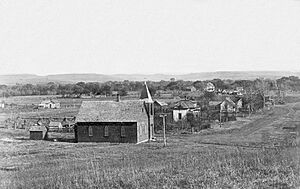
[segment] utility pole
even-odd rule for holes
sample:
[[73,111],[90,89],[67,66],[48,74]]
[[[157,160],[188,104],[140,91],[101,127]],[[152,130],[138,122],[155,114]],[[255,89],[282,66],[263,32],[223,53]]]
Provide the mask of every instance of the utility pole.
[[220,106],[219,119],[220,119],[219,124],[220,128],[222,124],[221,122],[222,120],[221,109],[221,104]]
[[162,117],[163,121],[163,136],[164,146],[165,148],[167,144],[166,137],[166,121],[165,120],[167,115],[165,114],[161,114],[160,117]]
[[262,78],[263,92],[263,108],[265,108],[265,78]]

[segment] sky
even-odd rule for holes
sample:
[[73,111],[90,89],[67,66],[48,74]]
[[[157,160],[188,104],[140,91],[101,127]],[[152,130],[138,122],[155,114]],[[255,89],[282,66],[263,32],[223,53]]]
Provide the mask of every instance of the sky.
[[69,73],[129,74],[138,73],[144,74],[163,73],[185,73],[227,71],[258,71],[262,70],[287,71],[300,71],[300,0],[151,0],[28,0],[24,1],[16,0],[0,0],[0,74],[19,74],[23,73],[43,75]]

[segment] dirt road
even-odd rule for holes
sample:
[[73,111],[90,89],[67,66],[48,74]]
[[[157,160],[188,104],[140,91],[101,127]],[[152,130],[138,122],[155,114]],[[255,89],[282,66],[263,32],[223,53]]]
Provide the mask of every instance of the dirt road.
[[[274,109],[270,110],[266,112],[261,116],[246,124],[237,129],[230,129],[224,130],[220,129],[216,132],[210,134],[200,135],[193,137],[193,141],[204,144],[220,145],[231,146],[235,146],[260,148],[264,147],[269,148],[279,147],[294,146],[296,145],[296,126],[300,127],[300,102],[285,105],[275,106]],[[232,124],[239,124],[239,122],[232,122]]]

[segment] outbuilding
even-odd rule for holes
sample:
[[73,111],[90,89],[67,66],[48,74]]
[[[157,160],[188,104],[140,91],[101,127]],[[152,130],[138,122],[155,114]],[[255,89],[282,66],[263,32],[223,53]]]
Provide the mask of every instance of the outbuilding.
[[55,109],[60,108],[60,103],[54,100],[46,99],[48,100],[44,100],[37,106],[40,108],[46,108]]
[[47,132],[47,130],[45,126],[33,126],[29,129],[30,135],[30,140],[44,140]]
[[197,103],[190,100],[181,100],[177,102],[176,103],[171,105],[171,108],[173,112],[173,120],[175,121],[179,121],[187,118],[186,117],[186,116],[189,111],[194,109],[197,108]]

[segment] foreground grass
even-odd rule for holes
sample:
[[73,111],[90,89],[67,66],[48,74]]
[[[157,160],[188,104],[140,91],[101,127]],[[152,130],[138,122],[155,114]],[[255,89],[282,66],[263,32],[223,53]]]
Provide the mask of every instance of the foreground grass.
[[[15,171],[6,171],[5,176],[2,176],[1,188],[177,188],[287,188],[295,188],[300,185],[299,153],[297,148],[283,149],[265,149],[253,150],[236,148],[220,149],[213,147],[189,145],[172,145],[165,148],[161,148],[161,144],[123,145],[112,145],[108,144],[104,145],[90,144],[73,144],[73,146],[64,146],[60,145],[48,147],[43,151],[39,150],[30,152],[27,156],[23,154],[14,154],[16,157],[23,155],[22,164]],[[11,153],[9,157],[13,157]]]

